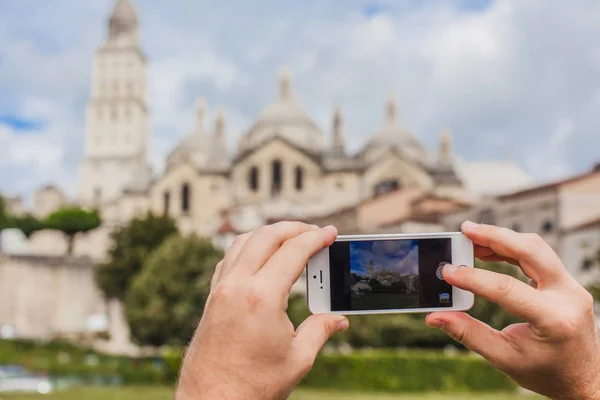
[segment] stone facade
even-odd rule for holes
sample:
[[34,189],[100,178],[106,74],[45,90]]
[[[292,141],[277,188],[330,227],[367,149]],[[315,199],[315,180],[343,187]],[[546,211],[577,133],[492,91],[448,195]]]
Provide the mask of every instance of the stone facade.
[[81,166],[78,200],[82,205],[93,206],[116,200],[125,189],[139,185],[146,186],[150,177],[150,171],[147,163],[148,141],[148,111],[146,101],[147,80],[146,75],[146,59],[140,47],[139,26],[136,12],[132,3],[128,0],[119,0],[110,19],[108,35],[104,43],[97,51],[94,58],[92,73],[91,95],[86,110],[85,154]]
[[600,218],[597,218],[564,231],[561,247],[561,251],[562,259],[570,273],[585,285],[592,283],[600,283]]
[[582,237],[589,236],[589,245],[600,247],[600,241],[593,244],[594,228],[590,227],[591,231],[580,228],[600,217],[600,169],[596,168],[588,172],[562,180],[532,187],[528,189],[486,200],[477,205],[443,217],[446,226],[450,229],[457,229],[463,221],[468,220],[501,226],[522,232],[539,233],[567,263],[573,262],[577,265],[572,271],[578,278],[582,261],[581,257],[588,257],[575,243],[586,240]]
[[65,194],[57,187],[53,185],[48,185],[39,189],[34,193],[33,204],[33,215],[39,219],[43,219],[45,218],[54,211],[67,205],[68,205],[69,201]]

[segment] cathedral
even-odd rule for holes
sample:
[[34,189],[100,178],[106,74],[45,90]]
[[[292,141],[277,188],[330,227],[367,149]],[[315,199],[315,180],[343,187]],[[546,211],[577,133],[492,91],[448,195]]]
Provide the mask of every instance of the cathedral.
[[373,132],[358,152],[350,154],[346,145],[343,111],[333,109],[330,126],[325,128],[318,126],[306,111],[294,88],[291,71],[282,69],[278,78],[278,96],[260,112],[239,138],[234,149],[228,143],[226,115],[221,111],[209,122],[206,99],[198,98],[195,109],[195,124],[168,155],[165,170],[154,174],[148,164],[149,116],[146,95],[148,62],[141,48],[138,16],[132,0],[118,0],[108,24],[108,35],[94,56],[90,97],[86,111],[85,151],[80,168],[78,204],[100,208],[106,225],[115,226],[149,211],[174,217],[183,232],[213,237],[228,224],[235,224],[238,232],[253,229],[262,223],[284,219],[315,220],[392,192],[416,189],[444,198],[470,203],[477,196],[476,183],[468,173],[470,167],[458,164],[452,149],[452,137],[448,131],[442,132],[438,149],[430,153],[401,121],[395,99],[391,96],[382,108],[382,122],[375,121]]

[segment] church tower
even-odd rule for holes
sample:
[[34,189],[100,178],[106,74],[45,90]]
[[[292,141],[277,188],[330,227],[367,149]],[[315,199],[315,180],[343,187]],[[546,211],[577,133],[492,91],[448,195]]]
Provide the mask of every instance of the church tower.
[[146,102],[147,72],[146,59],[140,47],[139,24],[136,9],[130,0],[118,0],[109,21],[107,38],[94,55],[91,85],[91,94],[87,105],[84,159],[81,166],[79,181],[79,202],[85,206],[95,206],[105,204],[114,200],[125,190],[141,190],[148,186],[151,174],[147,161],[148,145],[148,111]]

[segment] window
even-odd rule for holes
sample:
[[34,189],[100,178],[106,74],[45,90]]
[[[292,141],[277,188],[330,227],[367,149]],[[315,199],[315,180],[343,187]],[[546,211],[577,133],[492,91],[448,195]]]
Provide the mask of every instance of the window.
[[336,186],[338,190],[342,190],[344,187],[344,183],[343,179],[338,179],[336,183]]
[[250,189],[254,192],[258,191],[259,187],[259,171],[258,167],[254,166],[250,168],[249,175],[249,185]]
[[102,191],[100,187],[96,187],[94,190],[94,200],[95,202],[99,202],[101,199],[102,195]]
[[170,193],[169,191],[165,191],[163,195],[163,215],[167,216],[168,214],[169,216],[170,202]]
[[211,184],[211,190],[214,192],[218,191],[220,187],[219,182],[215,181],[214,180]]
[[301,191],[303,188],[303,178],[304,172],[302,168],[303,167],[297,166],[295,169],[295,187],[297,191]]
[[188,213],[190,210],[190,188],[189,184],[186,183],[182,185],[181,194],[181,206],[183,213]]
[[588,257],[584,259],[582,265],[582,269],[585,271],[589,271],[594,265],[594,260]]
[[400,186],[398,181],[396,180],[384,180],[375,185],[374,192],[375,197],[392,192],[398,190]]
[[133,96],[134,92],[133,83],[129,82],[127,84],[127,95],[132,96]]
[[589,242],[585,240],[584,240],[580,243],[580,247],[582,250],[586,250],[590,248],[591,246]]
[[282,164],[280,160],[275,160],[272,164],[272,196],[277,196],[280,194],[282,187]]
[[114,107],[111,112],[111,117],[113,121],[117,121],[118,119],[118,112],[116,107]]
[[547,233],[548,233],[552,232],[553,228],[553,224],[552,221],[548,220],[545,220],[542,226],[542,232]]

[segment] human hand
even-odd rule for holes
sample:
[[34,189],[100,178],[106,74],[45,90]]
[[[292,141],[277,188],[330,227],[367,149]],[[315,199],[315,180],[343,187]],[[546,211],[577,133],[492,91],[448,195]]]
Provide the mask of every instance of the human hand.
[[176,395],[177,400],[198,399],[285,399],[300,380],[311,368],[316,356],[329,337],[348,328],[348,321],[344,316],[324,314],[312,315],[295,330],[286,313],[289,295],[292,285],[297,281],[311,256],[333,243],[338,232],[332,227],[323,228],[292,222],[281,222],[238,237],[216,269],[211,285],[211,291],[201,320],[184,360]]
[[600,350],[594,316],[592,296],[567,272],[558,256],[537,234],[522,234],[503,228],[466,222],[462,227],[464,233],[475,243],[475,256],[486,261],[506,261],[517,265],[533,281],[530,285],[509,276],[485,270],[447,265],[443,270],[444,279],[452,285],[471,292],[495,303],[526,322],[509,326],[502,331],[498,331],[464,313],[456,312],[439,312],[428,315],[426,321],[429,326],[440,328],[456,340],[485,358],[495,367],[508,375],[523,387],[554,399],[585,400],[600,399]]

